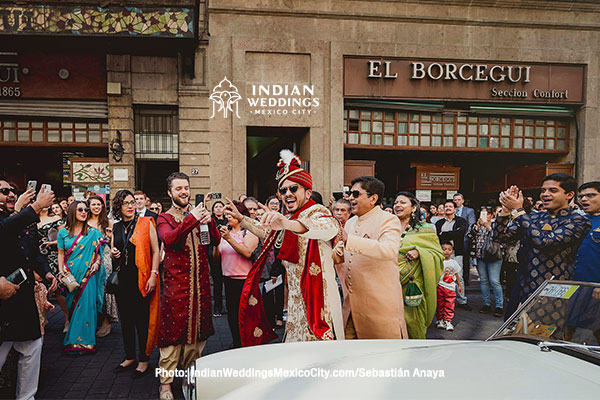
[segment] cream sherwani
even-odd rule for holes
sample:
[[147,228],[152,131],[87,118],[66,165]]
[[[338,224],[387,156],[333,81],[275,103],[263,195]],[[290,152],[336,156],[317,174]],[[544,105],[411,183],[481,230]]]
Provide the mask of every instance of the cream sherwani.
[[404,316],[402,292],[397,259],[401,241],[401,224],[396,216],[382,210],[379,206],[375,206],[372,210],[361,216],[354,216],[345,224],[345,230],[348,236],[344,250],[343,281],[344,300],[343,307],[344,323],[347,323],[350,313],[358,339],[377,339],[408,338]]
[[[282,262],[286,270],[289,293],[288,298],[288,310],[285,337],[285,342],[313,341],[320,340],[310,331],[306,314],[306,309],[300,287],[301,276],[305,266],[306,252],[309,238],[318,240],[319,251],[322,265],[324,297],[324,306],[325,320],[329,327],[333,329],[331,339],[344,339],[344,331],[342,317],[341,301],[335,277],[336,277],[332,256],[332,248],[331,241],[338,233],[339,225],[328,209],[321,205],[316,204],[303,211],[296,220],[301,223],[309,230],[303,234],[298,234],[299,264],[293,264],[286,261]],[[266,238],[272,230],[265,229],[256,221],[244,216],[242,226],[261,238]],[[281,235],[274,246],[281,242]]]

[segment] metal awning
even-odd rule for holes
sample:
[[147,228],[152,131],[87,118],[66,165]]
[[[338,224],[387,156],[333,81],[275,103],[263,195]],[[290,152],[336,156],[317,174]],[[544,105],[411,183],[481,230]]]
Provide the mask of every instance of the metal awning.
[[71,101],[61,100],[57,101],[51,100],[0,100],[0,116],[5,117],[14,117],[18,118],[25,117],[43,117],[66,118],[99,119],[108,120],[108,106],[106,101]]

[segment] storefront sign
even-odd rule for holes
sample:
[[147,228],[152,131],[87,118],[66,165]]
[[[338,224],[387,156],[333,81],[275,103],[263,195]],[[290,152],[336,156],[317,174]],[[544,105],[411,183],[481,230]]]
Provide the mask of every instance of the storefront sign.
[[417,166],[416,171],[417,175],[416,190],[458,190],[459,186],[460,172],[460,168],[450,167],[449,168],[439,167]]
[[106,99],[106,74],[104,57],[96,54],[85,54],[33,53],[26,53],[4,52],[0,50],[0,99],[80,99],[95,100]]
[[585,65],[456,61],[394,59],[374,58],[357,58],[349,57],[344,59],[344,96],[348,98],[415,99],[440,100],[489,101],[566,104],[583,104],[583,94],[585,70]]
[[415,193],[416,199],[422,202],[431,202],[432,198],[432,191],[430,190],[416,190]]

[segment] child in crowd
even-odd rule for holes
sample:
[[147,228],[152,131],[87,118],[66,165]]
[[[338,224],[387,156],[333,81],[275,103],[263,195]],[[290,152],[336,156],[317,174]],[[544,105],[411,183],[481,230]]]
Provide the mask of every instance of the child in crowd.
[[443,272],[437,287],[437,308],[436,313],[437,327],[449,331],[453,331],[454,327],[451,322],[454,316],[456,293],[456,285],[458,284],[459,290],[461,290],[460,282],[458,278],[459,274],[462,274],[462,269],[456,260],[451,259],[454,250],[452,242],[448,241],[443,241],[441,245],[445,259]]

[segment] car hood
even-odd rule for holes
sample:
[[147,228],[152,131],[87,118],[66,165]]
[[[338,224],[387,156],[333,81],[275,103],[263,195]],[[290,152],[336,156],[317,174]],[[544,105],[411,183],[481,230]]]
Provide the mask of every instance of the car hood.
[[[508,340],[487,341],[407,340],[349,340],[347,341],[291,343],[268,345],[227,351],[200,358],[196,362],[196,382],[197,398],[256,399],[301,399],[328,396],[335,398],[461,398],[595,398],[600,391],[600,367],[572,356],[553,351],[543,352],[534,344]],[[332,377],[334,370],[343,374],[356,373],[360,376]],[[306,377],[294,376],[298,371],[312,376]],[[383,377],[371,377],[375,374],[388,374]],[[331,371],[327,379],[324,371]],[[246,376],[230,376],[235,373]],[[278,375],[286,373],[292,376]]]

